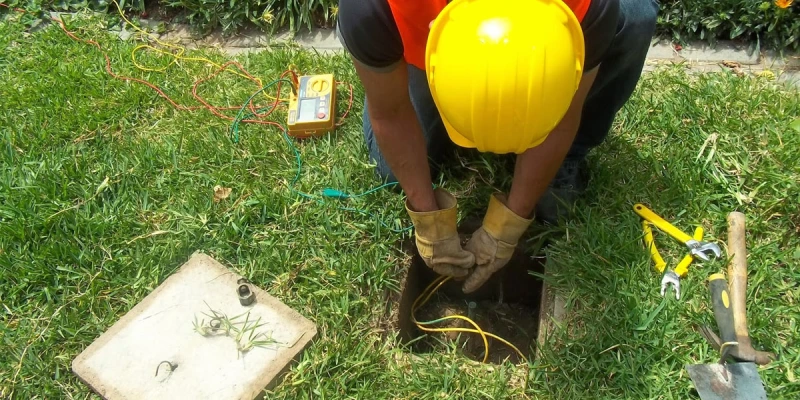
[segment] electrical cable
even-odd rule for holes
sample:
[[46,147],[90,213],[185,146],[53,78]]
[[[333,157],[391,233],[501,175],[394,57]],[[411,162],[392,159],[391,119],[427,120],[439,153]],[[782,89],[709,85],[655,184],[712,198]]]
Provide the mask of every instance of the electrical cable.
[[[240,139],[239,128],[240,121],[241,122],[253,114],[244,115],[244,111],[247,106],[252,100],[256,96],[274,85],[278,85],[278,92],[280,89],[280,85],[283,81],[292,85],[292,82],[282,78],[271,82],[254,93],[249,98],[240,108],[231,126],[231,139],[234,143],[238,143]],[[296,146],[292,142],[287,133],[288,130],[284,124],[275,122],[273,123],[280,128],[283,137],[294,154],[297,165],[294,177],[288,185],[289,190],[307,199],[315,199],[313,195],[296,190],[294,186],[301,176],[302,166],[302,160],[299,152]],[[267,115],[273,111],[277,103],[277,99],[276,102],[271,109],[261,111],[267,111]]]
[[[203,62],[222,70],[226,70],[221,65],[209,59],[202,57],[188,57],[184,56],[186,49],[185,47],[165,42],[156,37],[152,37],[148,33],[131,22],[124,14],[120,6],[116,0],[111,0],[116,7],[119,16],[138,33],[144,38],[151,39],[159,45],[169,49],[176,50],[176,52],[166,51],[147,44],[139,45],[134,48],[131,52],[131,58],[134,65],[141,70],[151,72],[164,72],[171,66],[181,60]],[[168,64],[162,67],[147,67],[137,61],[136,53],[144,50],[149,50],[159,54],[171,57],[172,59]],[[255,78],[248,74],[229,71],[233,74],[248,79],[254,79],[259,87],[263,87],[263,83],[259,78]],[[271,100],[277,99],[265,92],[265,96]],[[288,101],[288,99],[278,99],[280,101]]]
[[[297,190],[295,186],[302,174],[302,159],[300,153],[288,134],[288,128],[282,123],[273,122],[272,124],[280,129],[283,139],[294,155],[296,164],[296,168],[294,176],[288,185],[288,189],[295,194],[307,199],[313,200],[319,203],[324,203],[324,198],[332,198],[341,200],[360,197],[373,193],[381,189],[392,186],[397,185],[397,182],[388,183],[375,187],[364,192],[352,195],[346,193],[340,190],[331,188],[325,188],[321,193],[321,197]],[[253,99],[265,90],[277,84],[279,89],[280,82],[292,83],[284,79],[280,79],[271,82],[251,95],[245,103],[240,108],[231,125],[230,132],[231,140],[235,143],[239,143],[240,139],[240,122],[246,121],[252,114],[245,114],[244,111]],[[398,229],[385,223],[378,215],[362,209],[351,207],[337,206],[337,209],[350,212],[356,212],[370,217],[377,220],[384,228],[396,233],[402,233],[411,230],[414,226],[408,226]],[[273,106],[267,113],[268,116],[274,109],[276,102]]]
[[[129,81],[142,84],[153,90],[173,107],[181,111],[195,111],[205,109],[221,119],[232,121],[233,117],[227,116],[222,112],[236,110],[240,107],[221,107],[212,105],[197,93],[199,85],[212,79],[230,67],[236,68],[239,72],[232,72],[236,75],[242,76],[260,86],[260,80],[252,75],[239,63],[235,61],[229,61],[219,66],[217,70],[204,78],[197,79],[192,85],[192,95],[202,106],[191,106],[180,104],[174,100],[159,87],[145,80],[119,74],[113,71],[110,58],[97,41],[81,38],[67,28],[65,24],[61,19],[52,17],[45,17],[57,23],[64,33],[73,40],[95,47],[103,56],[105,60],[105,70],[112,78],[124,81]],[[26,10],[0,3],[0,7],[4,7],[23,14],[34,14]],[[257,119],[248,119],[241,122],[245,122],[266,125],[274,124],[274,122]],[[296,80],[296,74],[290,70],[290,72]],[[255,106],[251,104],[251,110],[255,111]]]
[[[472,319],[461,315],[451,315],[429,321],[417,321],[416,316],[417,310],[427,303],[433,294],[443,285],[453,278],[445,276],[440,276],[428,285],[416,299],[412,305],[411,316],[412,322],[421,330],[428,332],[455,332],[476,333],[480,335],[483,341],[485,349],[484,354],[483,363],[488,362],[489,348],[487,336],[497,340],[513,349],[519,355],[523,361],[527,363],[527,358],[516,346],[504,339],[491,333],[483,331]],[[457,319],[466,321],[476,329],[462,328],[428,328],[427,325],[431,325],[453,319]]]
[[[197,93],[199,85],[212,79],[232,66],[240,71],[234,75],[242,76],[260,86],[257,93],[263,92],[266,88],[262,85],[260,80],[248,72],[242,65],[235,61],[229,61],[221,65],[212,62],[206,59],[190,57],[182,57],[186,60],[205,61],[218,66],[217,70],[204,78],[197,79],[192,86],[192,95],[202,106],[189,106],[178,103],[157,86],[145,80],[118,74],[113,71],[110,57],[102,48],[98,42],[90,39],[82,39],[69,30],[61,19],[49,17],[52,21],[56,22],[65,34],[72,39],[92,46],[101,52],[105,60],[105,71],[115,79],[140,83],[154,90],[172,106],[177,110],[186,111],[207,110],[217,117],[226,120],[233,121],[238,130],[238,123],[251,123],[278,127],[282,132],[285,140],[295,155],[298,167],[290,188],[295,193],[305,198],[316,199],[315,196],[295,190],[292,185],[298,181],[302,164],[299,153],[289,137],[284,124],[266,119],[282,100],[279,96],[267,96],[273,100],[272,107],[259,109],[251,102],[255,96],[251,96],[245,104],[249,107],[251,112],[242,118],[231,117],[222,113],[224,111],[238,110],[237,116],[242,116],[242,107],[218,107],[211,104]],[[360,197],[386,187],[395,185],[398,183],[388,183],[356,195],[348,195],[338,189],[326,188],[322,193],[323,197],[344,199],[349,198]],[[378,219],[381,225],[395,233],[401,233],[411,230],[412,226],[397,229],[387,224],[371,212],[351,207],[338,207],[342,211],[357,212]],[[352,108],[353,98],[353,86],[348,83],[349,91],[348,106],[335,126],[341,126]],[[290,86],[296,93],[297,75],[294,71],[288,70],[282,74],[278,81],[284,82],[283,78],[287,73],[292,76],[293,82]],[[20,13],[32,14],[26,10],[0,3],[0,7],[4,7]],[[175,45],[168,45],[179,50],[179,54],[183,54],[183,47]],[[127,18],[122,18],[129,24],[133,26]],[[178,58],[173,59],[176,63]],[[142,69],[141,65],[136,67]],[[340,84],[345,82],[336,82]]]

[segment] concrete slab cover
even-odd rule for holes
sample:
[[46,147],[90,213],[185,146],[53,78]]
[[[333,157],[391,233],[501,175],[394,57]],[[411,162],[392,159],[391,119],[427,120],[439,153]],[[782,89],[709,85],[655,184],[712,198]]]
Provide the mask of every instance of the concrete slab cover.
[[[206,255],[195,253],[184,265],[82,352],[72,363],[73,372],[105,399],[251,399],[258,398],[263,388],[272,388],[289,365],[309,344],[317,332],[315,324],[254,285],[250,285],[257,299],[250,307],[241,305],[236,291],[241,277]],[[233,317],[246,314],[251,327],[260,317],[255,333],[263,333],[278,342],[243,352],[238,352],[236,338],[220,334],[204,336],[195,330],[195,318],[209,322],[211,310]],[[245,323],[244,315],[234,321]]]

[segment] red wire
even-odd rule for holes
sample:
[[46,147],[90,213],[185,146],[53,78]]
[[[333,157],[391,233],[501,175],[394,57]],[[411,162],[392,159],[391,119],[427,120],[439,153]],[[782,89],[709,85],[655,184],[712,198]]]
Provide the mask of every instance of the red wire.
[[[352,107],[353,101],[353,88],[352,84],[348,83],[347,84],[349,88],[349,98],[347,107],[345,111],[341,117],[340,116],[340,120],[336,125],[336,126],[340,126],[344,124],[345,119],[349,113]],[[343,82],[340,81],[336,83],[345,83],[347,82]]]
[[[219,107],[212,105],[197,93],[198,86],[203,83],[215,77],[230,65],[234,66],[252,81],[258,84],[258,80],[239,63],[235,61],[227,62],[210,75],[195,81],[192,88],[192,95],[203,106],[187,106],[179,104],[173,100],[157,86],[145,80],[118,74],[112,70],[110,57],[95,40],[80,38],[66,28],[65,24],[59,19],[48,17],[57,23],[67,36],[76,41],[85,43],[95,47],[103,54],[105,61],[105,68],[107,73],[114,78],[119,80],[136,82],[147,86],[155,91],[175,108],[179,110],[190,111],[201,109],[206,109],[216,116],[225,120],[234,121],[233,117],[222,114],[221,111],[239,110],[241,107]],[[240,121],[265,125],[273,125],[284,131],[283,125],[273,121],[265,120],[280,104],[280,92],[282,80],[277,83],[275,100],[266,113],[258,113],[255,105],[250,101],[248,105],[254,116],[261,119],[248,119]],[[353,99],[353,87],[349,83],[349,99],[347,107],[336,126],[341,126],[352,107]],[[280,79],[284,78],[287,74],[291,74],[291,79],[294,84],[293,91],[300,84],[297,75],[293,70],[287,70],[281,74]],[[11,7],[1,2],[0,6],[17,12],[29,14],[29,12],[21,8]],[[303,136],[295,136],[301,138]]]

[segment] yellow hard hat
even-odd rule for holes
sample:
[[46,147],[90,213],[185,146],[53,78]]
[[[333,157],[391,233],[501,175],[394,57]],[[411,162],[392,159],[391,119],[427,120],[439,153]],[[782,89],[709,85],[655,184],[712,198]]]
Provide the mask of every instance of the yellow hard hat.
[[446,6],[433,22],[426,46],[426,73],[431,93],[451,140],[460,146],[496,153],[521,153],[542,143],[566,113],[580,82],[584,64],[584,39],[580,24],[572,11],[560,0],[454,0]]

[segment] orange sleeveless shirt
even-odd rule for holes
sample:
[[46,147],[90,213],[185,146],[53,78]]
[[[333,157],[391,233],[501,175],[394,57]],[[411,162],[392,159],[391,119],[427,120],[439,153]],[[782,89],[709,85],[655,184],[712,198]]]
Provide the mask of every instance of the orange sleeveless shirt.
[[[388,2],[404,46],[404,57],[406,62],[424,70],[425,66],[425,52],[430,22],[434,20],[447,4],[447,0],[388,0]],[[582,22],[590,5],[591,0],[562,0],[574,13],[579,22]]]

